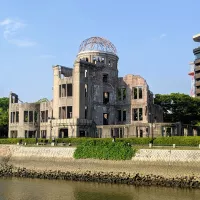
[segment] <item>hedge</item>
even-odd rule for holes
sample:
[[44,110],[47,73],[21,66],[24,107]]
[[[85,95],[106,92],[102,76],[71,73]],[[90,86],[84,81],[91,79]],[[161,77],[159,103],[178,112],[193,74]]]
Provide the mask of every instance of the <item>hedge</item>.
[[[107,142],[111,142],[112,140],[112,138],[87,138],[83,137],[81,138],[58,138],[54,140],[59,143],[63,142],[66,143],[70,143],[73,145],[77,145],[82,143],[86,141],[97,141],[103,142],[101,141]],[[131,144],[134,145],[147,145],[152,142],[152,139],[150,138],[116,138],[116,141],[122,142],[126,142]],[[21,140],[23,141],[21,142],[25,142],[28,144],[35,144],[36,141],[35,138],[8,138],[4,139],[0,139],[0,144],[16,144]],[[38,139],[39,143],[42,140],[44,141],[45,139]],[[50,141],[49,138],[48,141]]]
[[179,146],[198,146],[200,143],[200,136],[175,136],[171,137],[162,137],[156,138],[153,142],[154,145],[160,145],[162,146],[167,145],[171,145],[175,144]]
[[135,152],[135,151],[128,143],[124,142],[116,142],[108,141],[88,140],[78,145],[78,146],[75,151],[74,156],[74,158],[79,159],[92,158],[96,159],[111,160],[130,160],[133,156]]
[[[0,144],[16,144],[20,142],[21,141],[24,143],[30,144],[34,144],[36,143],[36,139],[34,138],[8,138],[4,139],[0,139]],[[43,140],[43,143],[45,139],[38,139],[38,142],[42,142],[40,141]],[[49,142],[52,140],[48,140]]]

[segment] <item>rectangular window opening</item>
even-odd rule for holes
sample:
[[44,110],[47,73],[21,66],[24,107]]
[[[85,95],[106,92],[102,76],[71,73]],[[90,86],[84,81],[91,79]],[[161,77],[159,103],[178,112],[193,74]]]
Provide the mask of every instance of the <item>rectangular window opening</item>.
[[72,118],[72,106],[67,106],[67,117],[68,119]]
[[88,111],[87,106],[85,106],[85,119],[87,119]]
[[142,87],[137,88],[139,89],[139,99],[140,99],[144,98],[142,96]]
[[117,111],[118,115],[117,114],[118,117],[118,121],[121,122],[121,110],[119,110]]
[[109,92],[103,92],[103,103],[105,104],[109,103]]
[[108,125],[109,114],[107,113],[103,113],[103,125]]
[[139,108],[139,121],[142,121],[143,119],[143,109],[141,108]]
[[117,97],[118,101],[121,101],[121,88],[118,88],[117,91]]
[[87,76],[87,70],[85,70],[85,79]]
[[29,122],[33,122],[33,111],[29,111]]
[[108,74],[103,74],[103,82],[106,83],[108,82]]
[[62,84],[62,92],[61,96],[64,97],[66,97],[66,84]]
[[88,87],[87,89],[87,84],[85,84],[85,97],[87,97]]
[[59,97],[61,97],[61,85],[59,85]]
[[133,90],[133,98],[136,99],[137,99],[137,87],[134,87]]
[[123,121],[126,121],[126,110],[123,110]]
[[20,122],[19,121],[19,111],[16,111],[16,123]]
[[45,113],[45,122],[48,122],[48,110],[46,110]]
[[122,92],[123,100],[127,99],[126,98],[126,88],[122,88]]
[[133,119],[134,121],[138,121],[138,109],[133,109]]
[[67,84],[67,94],[68,98],[70,96],[72,96],[72,84]]
[[24,122],[28,122],[28,111],[24,111]]

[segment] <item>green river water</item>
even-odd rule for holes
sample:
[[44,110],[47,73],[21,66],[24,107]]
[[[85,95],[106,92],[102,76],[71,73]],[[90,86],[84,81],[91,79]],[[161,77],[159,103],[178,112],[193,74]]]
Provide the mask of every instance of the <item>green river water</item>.
[[103,184],[93,183],[78,182],[54,180],[25,179],[15,179],[0,179],[0,200],[64,200],[200,200],[200,190],[196,189],[185,189],[154,187],[138,187],[126,185]]

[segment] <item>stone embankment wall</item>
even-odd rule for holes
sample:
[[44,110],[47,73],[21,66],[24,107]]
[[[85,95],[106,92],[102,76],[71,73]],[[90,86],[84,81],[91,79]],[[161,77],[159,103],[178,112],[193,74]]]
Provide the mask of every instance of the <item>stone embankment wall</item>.
[[30,160],[34,161],[41,160],[39,161],[56,160],[62,160],[73,158],[73,155],[76,148],[72,147],[67,148],[63,147],[59,147],[55,148],[51,147],[27,147],[15,145],[0,145],[0,157],[4,159],[15,160]]
[[134,161],[146,161],[150,162],[154,161],[159,162],[157,161],[172,162],[187,162],[191,163],[196,162],[200,162],[200,150],[164,150],[158,149],[160,150],[154,149],[140,149],[132,159]]
[[191,187],[200,188],[200,173],[199,169],[200,163],[200,150],[167,150],[145,149],[140,149],[132,159],[133,160],[120,161],[85,159],[74,159],[73,156],[75,149],[74,147],[29,147],[13,145],[0,145],[0,176],[11,176],[45,178],[59,179],[93,181],[103,182],[122,183],[144,185],[159,185],[168,186]]

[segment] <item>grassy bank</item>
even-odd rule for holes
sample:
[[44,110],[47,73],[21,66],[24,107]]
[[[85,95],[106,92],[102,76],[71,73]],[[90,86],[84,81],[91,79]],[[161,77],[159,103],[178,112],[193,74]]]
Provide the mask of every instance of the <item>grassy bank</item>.
[[90,158],[108,160],[130,160],[134,154],[136,152],[135,151],[131,146],[130,144],[125,142],[121,142],[117,141],[118,142],[104,141],[99,141],[92,140],[90,141],[86,141],[78,145],[76,150],[74,154],[74,158],[79,159],[84,158]]

